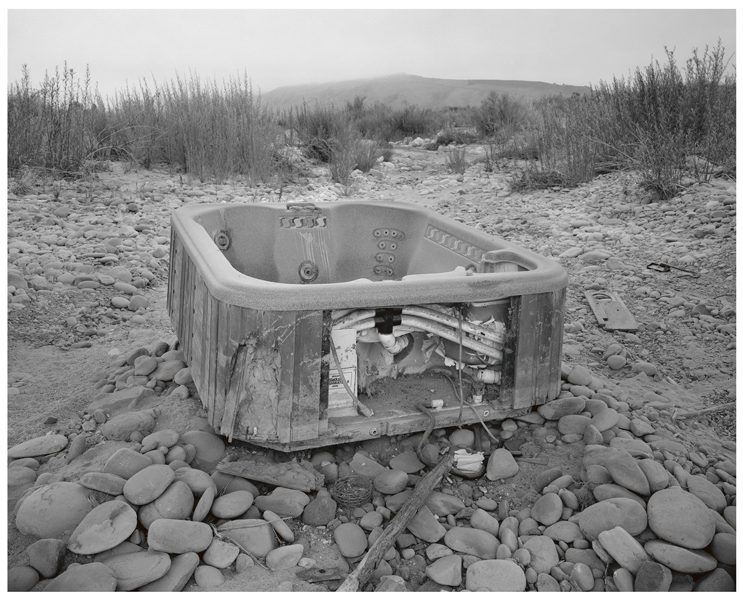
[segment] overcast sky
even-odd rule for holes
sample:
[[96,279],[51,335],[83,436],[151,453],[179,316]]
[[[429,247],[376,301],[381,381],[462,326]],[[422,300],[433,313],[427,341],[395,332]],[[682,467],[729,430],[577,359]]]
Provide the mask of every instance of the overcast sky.
[[562,84],[587,85],[629,74],[638,66],[645,67],[653,57],[665,62],[664,46],[675,49],[679,64],[685,62],[694,47],[714,46],[720,38],[729,57],[736,51],[736,13],[732,10],[265,10],[10,10],[8,14],[8,80],[19,80],[23,63],[27,64],[34,84],[65,62],[79,74],[89,65],[93,80],[105,96],[145,78],[161,82],[173,80],[176,74],[196,73],[203,79],[222,80],[246,72],[256,90],[267,92],[279,86],[359,79],[402,72],[432,78],[528,80]]

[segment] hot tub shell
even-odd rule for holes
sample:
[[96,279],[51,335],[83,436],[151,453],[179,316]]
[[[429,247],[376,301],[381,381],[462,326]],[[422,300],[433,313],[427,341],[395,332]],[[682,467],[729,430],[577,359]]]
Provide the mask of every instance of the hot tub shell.
[[[171,220],[170,276],[167,303],[169,315],[211,425],[224,436],[286,451],[425,430],[429,418],[414,406],[422,385],[433,398],[444,399],[444,407],[436,411],[436,427],[501,419],[520,414],[559,395],[566,273],[557,262],[423,208],[403,203],[353,201],[311,204],[204,204],[187,206],[174,211]],[[330,350],[333,315],[344,310],[401,308],[416,305],[467,305],[500,300],[506,307],[501,380],[481,404],[472,405],[461,414],[448,380],[424,372],[389,380],[382,394],[362,401],[374,409],[374,416],[335,416],[328,409],[328,375],[334,362]],[[465,267],[478,272],[470,275],[458,274]]]

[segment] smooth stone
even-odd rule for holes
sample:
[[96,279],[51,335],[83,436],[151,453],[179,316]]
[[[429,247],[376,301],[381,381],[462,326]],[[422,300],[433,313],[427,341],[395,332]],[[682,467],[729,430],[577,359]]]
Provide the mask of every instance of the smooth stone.
[[634,578],[632,573],[628,569],[621,567],[623,568],[616,569],[612,577],[612,579],[618,591],[623,592],[634,592]]
[[74,530],[68,542],[68,549],[77,554],[92,555],[111,549],[129,538],[136,528],[137,524],[137,514],[127,503],[115,500],[105,502],[94,508],[87,514]]
[[453,554],[453,550],[442,544],[435,543],[431,543],[426,547],[425,552],[426,556],[429,561],[434,561],[445,556],[449,556]]
[[396,513],[405,503],[412,494],[414,489],[410,488],[399,493],[385,498],[385,505],[392,513]]
[[446,533],[446,529],[440,524],[428,507],[424,505],[418,511],[415,517],[408,523],[407,528],[413,535],[429,543],[435,543],[441,540]]
[[659,540],[650,540],[644,544],[645,551],[656,561],[677,572],[694,574],[707,572],[711,571],[717,567],[717,560],[707,552],[698,550],[691,550]]
[[114,391],[110,393],[102,392],[89,404],[86,410],[88,414],[95,414],[97,410],[101,410],[111,418],[100,428],[101,433],[108,439],[125,440],[134,431],[151,432],[156,422],[149,411],[130,412],[146,400],[155,397],[155,391],[140,385],[130,387]]
[[[155,420],[149,412],[142,411],[121,414],[113,417],[100,427],[100,432],[107,440],[122,441],[130,440],[133,433],[138,432],[146,433],[152,430],[155,425]],[[125,449],[131,452],[134,452],[130,449]]]
[[594,576],[589,566],[582,563],[577,563],[571,571],[570,576],[576,584],[584,593],[592,590],[594,586]]
[[408,475],[405,471],[393,469],[382,472],[373,479],[374,488],[378,491],[384,494],[395,494],[404,490],[408,484]]
[[7,453],[8,458],[13,459],[41,456],[57,453],[67,447],[68,443],[67,437],[63,435],[51,435],[38,437],[16,445],[10,448]]
[[94,560],[98,562],[101,562],[113,556],[135,552],[141,552],[145,550],[142,547],[127,540],[110,549],[93,556]]
[[653,426],[640,419],[635,418],[630,420],[630,430],[635,436],[640,437],[653,434],[655,430]]
[[615,426],[619,419],[619,414],[615,409],[607,407],[593,415],[590,423],[600,432],[605,431]]
[[504,448],[499,448],[492,453],[488,461],[486,475],[490,481],[494,481],[502,479],[508,479],[516,475],[519,471],[519,466],[509,451]]
[[556,493],[548,493],[539,498],[532,508],[531,513],[531,517],[541,524],[549,526],[560,520],[562,513],[564,507],[560,498]]
[[366,535],[361,527],[354,523],[349,522],[342,524],[335,529],[333,533],[333,538],[343,556],[347,558],[354,558],[363,554],[367,547],[367,539]]
[[590,423],[586,428],[583,434],[583,440],[585,444],[589,444],[593,445],[598,444],[602,444],[604,440],[601,432],[597,429]]
[[604,550],[619,564],[635,575],[644,561],[651,560],[641,544],[634,539],[630,534],[620,527],[615,527],[613,529],[601,532],[598,537],[598,540]]
[[86,489],[77,483],[63,482],[56,482],[41,487],[30,493],[21,504],[16,515],[16,526],[22,534],[35,536],[39,538],[62,538],[66,540],[83,519],[93,508]]
[[29,591],[39,582],[40,578],[39,574],[36,570],[29,566],[17,566],[8,569],[7,582],[7,592],[20,592]]
[[725,508],[723,512],[723,516],[727,523],[734,529],[736,529],[736,508],[734,504]]
[[140,471],[152,465],[152,459],[129,448],[121,448],[113,453],[103,466],[103,472],[117,475],[123,479],[128,479]]
[[456,587],[460,585],[462,581],[462,557],[458,555],[451,555],[440,558],[427,567],[425,571],[426,575],[432,580],[441,585]]
[[473,431],[468,429],[456,429],[449,437],[449,443],[455,448],[474,448],[475,436]]
[[546,536],[541,535],[531,537],[523,543],[523,548],[529,551],[531,558],[530,567],[534,569],[537,573],[549,573],[552,568],[558,564],[559,558],[554,541]]
[[581,415],[568,415],[559,419],[558,424],[558,431],[564,435],[577,435],[582,436],[587,428],[591,423],[591,418]]
[[669,488],[655,493],[648,502],[647,510],[649,527],[658,537],[673,544],[691,549],[700,549],[706,547],[712,540],[715,534],[715,521],[706,505],[694,495],[677,488]]
[[512,554],[514,552],[518,549],[518,540],[517,536],[513,531],[513,530],[505,527],[501,527],[499,539],[502,545],[497,547],[496,554],[497,557],[497,552],[502,546],[506,546]]
[[418,458],[415,452],[411,451],[407,451],[394,457],[388,462],[391,468],[403,471],[409,474],[416,473],[425,467],[425,466]]
[[565,560],[569,561],[575,564],[580,563],[588,565],[592,569],[603,571],[606,566],[593,549],[591,548],[579,549],[574,547],[572,548],[568,548],[565,552]]
[[179,371],[187,366],[182,360],[167,360],[159,363],[157,369],[149,375],[150,379],[154,379],[159,381],[168,382],[173,380],[173,378]]
[[26,484],[31,484],[35,482],[37,478],[37,474],[35,470],[28,467],[20,466],[13,466],[8,468],[7,473],[7,483],[8,487],[18,486]]
[[250,492],[244,491],[236,491],[216,498],[212,504],[211,511],[214,516],[224,519],[233,519],[243,514],[253,504],[253,496]]
[[431,492],[426,500],[425,505],[430,509],[432,513],[438,516],[442,516],[455,515],[465,508],[465,504],[457,497],[434,490]]
[[204,563],[218,569],[224,569],[230,567],[235,561],[240,551],[238,547],[231,543],[223,541],[217,538],[213,538],[208,548],[204,553],[203,558]]
[[49,582],[43,591],[48,592],[83,592],[87,591],[100,592],[115,592],[117,585],[117,580],[112,569],[99,561],[82,565],[74,563],[69,566],[67,570]]
[[646,508],[646,502],[637,495],[621,486],[613,484],[601,484],[593,489],[593,494],[597,501],[602,501],[619,498],[631,499],[639,504],[644,508]]
[[719,513],[723,512],[727,505],[725,497],[722,491],[704,477],[700,476],[690,475],[686,481],[686,486],[689,492],[697,497],[711,509]]
[[482,560],[470,565],[466,572],[466,589],[470,591],[485,590],[496,592],[523,592],[526,588],[526,577],[523,570],[514,562],[510,560]]
[[560,541],[571,544],[578,539],[583,539],[583,534],[578,524],[567,521],[560,521],[544,529],[543,535],[551,538],[556,541]]
[[172,447],[178,442],[179,438],[178,432],[172,429],[164,429],[152,433],[146,436],[142,441],[140,451],[142,454],[158,448],[162,446],[168,448]]
[[548,573],[539,573],[536,583],[537,591],[540,592],[550,593],[551,592],[561,592],[562,590],[558,581]]
[[184,482],[178,481],[173,481],[167,489],[157,499],[150,503],[141,507],[138,513],[139,522],[145,529],[149,529],[152,523],[158,519],[168,519],[183,520],[187,519],[192,515],[195,500],[192,492]]
[[175,473],[166,465],[153,464],[136,473],[128,479],[123,489],[123,494],[128,501],[136,505],[143,505],[152,502],[156,499],[165,491],[175,478]]
[[551,401],[537,407],[537,412],[543,417],[548,420],[554,421],[558,421],[563,417],[569,415],[576,415],[580,413],[585,409],[586,399],[582,397],[576,397],[572,398],[565,398]]
[[577,385],[582,385],[586,386],[590,384],[593,378],[589,369],[582,365],[574,365],[567,377],[567,381],[572,384]]
[[486,512],[480,508],[479,508],[474,511],[470,517],[470,524],[473,528],[485,531],[496,537],[498,536],[499,530],[499,524],[498,520],[494,518]]
[[668,487],[669,478],[668,477],[668,471],[660,464],[653,459],[647,458],[646,459],[642,459],[637,462],[638,465],[646,477],[649,485],[651,494]]
[[645,561],[640,567],[634,581],[634,592],[663,592],[668,591],[672,582],[672,573],[666,566],[652,561]]
[[404,581],[401,577],[393,575],[385,575],[380,577],[380,584],[375,588],[374,592],[404,592],[408,591]]
[[63,540],[56,539],[43,539],[35,542],[26,548],[25,553],[29,561],[29,565],[35,569],[43,578],[48,579],[55,577],[59,572],[63,564],[67,548]]
[[494,559],[499,542],[496,537],[487,532],[471,528],[459,527],[453,527],[446,532],[444,539],[444,543],[450,548],[456,552],[460,552],[473,555],[483,559]]
[[735,581],[728,572],[721,568],[717,568],[709,574],[697,581],[693,589],[696,592],[732,592],[736,591]]
[[296,566],[302,557],[305,547],[301,544],[294,544],[277,548],[271,551],[266,557],[266,565],[270,570],[275,571],[292,568]]
[[579,514],[578,524],[588,540],[595,540],[601,532],[620,526],[632,536],[637,536],[647,528],[647,512],[639,503],[631,499],[619,498],[614,498],[599,502],[588,507]]
[[212,540],[213,536],[211,527],[205,523],[172,519],[159,519],[151,523],[148,531],[147,542],[150,550],[165,552],[172,554],[181,554],[189,552],[201,552],[207,549]]
[[541,472],[536,476],[535,481],[535,488],[541,493],[544,488],[555,480],[562,476],[562,470],[558,468],[553,468]]
[[210,487],[216,491],[216,486],[212,478],[203,470],[197,468],[179,469],[175,474],[175,480],[185,482],[195,496],[202,496]]
[[272,550],[279,546],[273,526],[262,519],[240,519],[227,522],[218,527],[218,531],[227,539],[235,542],[246,549],[254,556],[258,558],[263,558]]
[[199,522],[204,520],[210,511],[216,495],[216,487],[209,487],[204,491],[195,508],[191,520]]
[[94,472],[87,472],[79,480],[80,484],[89,489],[101,492],[115,496],[122,494],[126,479],[112,473]]
[[207,565],[201,565],[194,571],[194,580],[199,587],[203,589],[209,589],[221,586],[225,582],[224,577],[220,571],[214,567]]
[[182,444],[190,444],[194,446],[196,450],[196,454],[194,459],[191,463],[192,467],[206,471],[211,471],[224,456],[226,448],[225,444],[221,437],[208,432],[202,431],[195,430],[184,433],[179,440]]
[[636,461],[628,452],[621,450],[617,450],[603,465],[617,484],[633,492],[642,496],[650,496],[650,491],[649,483],[642,470],[638,465]]
[[377,463],[374,459],[356,452],[350,464],[350,467],[353,472],[359,475],[373,479],[378,475],[382,473],[386,470],[383,466]]
[[263,520],[271,524],[276,534],[286,542],[290,543],[294,543],[294,534],[291,529],[283,519],[278,515],[269,510],[263,511]]
[[318,491],[316,498],[309,502],[302,513],[302,519],[303,523],[313,526],[325,526],[335,518],[337,510],[337,503],[325,489]]
[[384,519],[383,515],[380,512],[372,511],[367,513],[363,516],[359,522],[359,526],[366,531],[370,531],[376,527],[380,526]]
[[116,590],[121,591],[131,591],[163,577],[169,571],[171,560],[167,553],[154,551],[142,552],[129,553],[111,557],[102,563],[111,569],[117,581]]
[[274,489],[273,493],[267,496],[260,496],[254,500],[254,504],[262,511],[266,510],[270,510],[282,517],[299,517],[310,501],[309,496],[303,492],[296,490],[280,487]]
[[711,551],[713,556],[721,563],[729,565],[736,565],[736,536],[729,533],[716,533],[711,544]]
[[200,562],[199,556],[194,552],[189,552],[172,557],[170,567],[167,573],[160,578],[139,588],[139,592],[174,592],[181,591],[194,573]]

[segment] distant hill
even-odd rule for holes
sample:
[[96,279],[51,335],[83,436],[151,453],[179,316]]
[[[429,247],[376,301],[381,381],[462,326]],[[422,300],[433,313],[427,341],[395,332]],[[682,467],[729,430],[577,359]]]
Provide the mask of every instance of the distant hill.
[[365,97],[367,106],[379,101],[394,108],[401,108],[405,102],[423,108],[442,108],[450,106],[479,106],[491,91],[508,94],[515,98],[536,99],[551,95],[569,96],[575,93],[586,94],[590,87],[552,84],[541,82],[498,80],[472,80],[438,79],[405,74],[397,74],[383,77],[341,82],[280,87],[262,95],[263,104],[274,108],[283,109],[306,102],[311,105],[316,102],[341,106],[359,96]]

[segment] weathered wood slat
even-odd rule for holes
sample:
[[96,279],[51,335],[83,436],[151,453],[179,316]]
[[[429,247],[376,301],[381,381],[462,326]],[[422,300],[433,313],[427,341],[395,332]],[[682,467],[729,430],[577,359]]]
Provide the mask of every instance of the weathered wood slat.
[[545,403],[548,398],[552,372],[550,363],[551,353],[551,343],[553,332],[552,312],[554,301],[553,293],[545,293],[537,295],[538,301],[538,318],[539,326],[536,340],[535,355],[536,371],[533,397],[529,405]]
[[560,394],[561,380],[561,371],[564,321],[564,310],[566,294],[566,288],[552,293],[553,299],[551,319],[552,319],[552,335],[550,341],[550,383],[548,391],[548,400],[556,398]]
[[216,364],[218,352],[218,340],[219,336],[218,319],[219,304],[211,295],[208,290],[205,299],[205,321],[204,344],[204,365],[203,380],[199,392],[202,400],[202,404],[207,408],[207,413],[211,419],[215,411],[214,410],[216,391]]
[[248,347],[240,344],[244,338],[245,332],[243,320],[245,316],[243,309],[232,305],[223,305],[225,316],[225,326],[220,325],[220,330],[224,336],[224,345],[220,345],[220,368],[222,372],[218,376],[218,388],[222,389],[223,405],[221,419],[212,425],[220,430],[222,434],[231,438],[235,427],[247,362],[244,356]]
[[539,310],[540,306],[539,295],[522,295],[521,300],[521,309],[514,378],[514,397],[513,408],[524,408],[533,405],[535,387],[538,376],[538,365],[536,361],[538,340],[541,327]]
[[169,309],[170,318],[177,336],[180,336],[181,318],[181,268],[182,256],[183,252],[180,240],[176,237],[173,241],[170,268],[169,295],[170,304]]
[[275,341],[279,354],[281,369],[279,376],[279,387],[276,411],[276,432],[279,442],[286,443],[292,440],[292,410],[296,389],[298,384],[297,379],[295,356],[301,354],[301,348],[296,347],[301,343],[297,336],[297,329],[298,313],[289,313],[291,314],[272,315],[272,326],[281,330]]
[[291,441],[297,441],[316,438],[319,432],[320,406],[320,378],[322,358],[323,311],[298,312],[295,340],[296,347],[294,365],[295,376],[294,391],[294,401],[291,406]]
[[208,291],[205,284],[196,271],[196,275],[194,283],[194,298],[193,329],[190,367],[192,378],[200,384],[203,380],[203,373],[205,330],[209,327],[205,320],[205,311],[204,304]]

